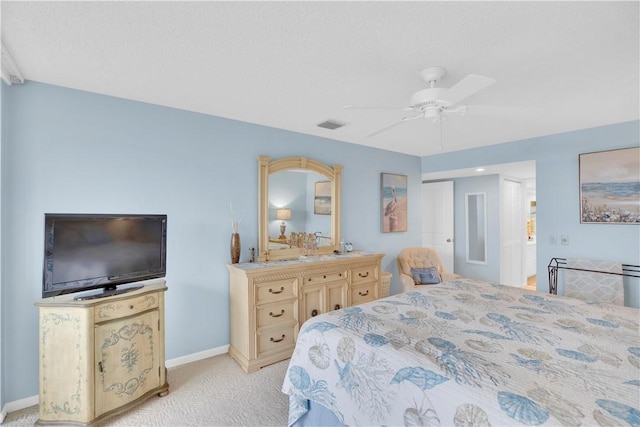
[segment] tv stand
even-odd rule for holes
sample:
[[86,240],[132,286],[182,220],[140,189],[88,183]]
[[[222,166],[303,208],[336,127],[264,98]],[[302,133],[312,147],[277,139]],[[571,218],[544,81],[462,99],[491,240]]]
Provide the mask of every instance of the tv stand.
[[164,294],[167,289],[164,278],[135,283],[145,285],[137,289],[125,288],[128,293],[89,300],[75,300],[71,294],[42,299],[36,302],[39,312],[39,418],[35,425],[59,426],[63,425],[86,426],[130,409],[155,395],[163,396],[169,393],[165,363]]
[[74,297],[74,301],[80,301],[96,299],[117,295],[133,291],[138,289],[143,288],[144,285],[134,285],[136,286],[124,287],[119,288],[117,287],[110,287],[104,288],[104,290],[100,292],[84,295],[79,295]]

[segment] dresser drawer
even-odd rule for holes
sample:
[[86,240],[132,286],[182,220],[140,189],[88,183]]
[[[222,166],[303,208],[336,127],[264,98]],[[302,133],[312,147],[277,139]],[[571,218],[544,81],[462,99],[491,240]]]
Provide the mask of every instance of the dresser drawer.
[[267,330],[263,330],[261,333],[257,334],[257,351],[258,359],[264,353],[285,351],[288,348],[293,348],[295,344],[295,325],[291,324],[286,326],[271,328]]
[[275,325],[279,323],[289,323],[296,320],[295,315],[298,309],[297,306],[297,300],[291,300],[289,301],[285,301],[272,304],[266,304],[257,307],[256,318],[256,323],[258,328],[268,326]]
[[357,267],[352,269],[352,284],[363,283],[363,282],[377,280],[378,278],[378,265],[371,265],[369,266]]
[[256,283],[255,296],[255,303],[258,304],[280,301],[297,297],[297,289],[298,279],[294,277],[279,280],[275,280],[261,283]]
[[326,283],[341,280],[346,280],[347,276],[347,270],[342,270],[336,272],[326,273],[304,277],[303,281],[303,285],[307,286],[308,285],[313,285]]
[[351,305],[355,305],[367,302],[377,300],[376,291],[377,282],[371,282],[361,286],[351,288]]
[[103,303],[96,306],[94,312],[95,322],[101,322],[137,314],[150,309],[154,309],[159,307],[159,293],[151,293],[130,299],[126,299]]

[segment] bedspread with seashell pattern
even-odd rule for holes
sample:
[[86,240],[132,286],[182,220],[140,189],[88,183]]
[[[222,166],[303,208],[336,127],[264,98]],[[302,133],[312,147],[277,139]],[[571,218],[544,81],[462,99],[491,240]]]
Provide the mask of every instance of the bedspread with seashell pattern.
[[309,400],[328,408],[344,425],[447,425],[463,426],[538,425],[640,425],[640,310],[540,293],[475,280],[455,280],[321,315],[307,321],[301,328],[282,388],[290,400],[289,425],[306,413]]

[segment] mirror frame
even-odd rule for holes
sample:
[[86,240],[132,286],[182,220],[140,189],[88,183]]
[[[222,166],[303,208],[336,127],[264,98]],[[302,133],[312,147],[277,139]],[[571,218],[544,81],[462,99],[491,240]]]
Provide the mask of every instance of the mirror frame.
[[[289,157],[271,161],[271,157],[262,155],[257,157],[259,162],[258,179],[258,224],[259,232],[258,261],[266,261],[266,252],[269,248],[269,234],[268,230],[269,216],[269,178],[271,174],[289,170],[301,170],[312,171],[322,175],[331,181],[331,245],[321,246],[317,251],[318,255],[331,253],[339,247],[340,237],[340,227],[341,221],[340,214],[341,179],[342,165],[328,166],[320,162],[304,157]],[[272,261],[297,258],[303,251],[298,247],[286,249],[270,250],[268,260]]]
[[[476,193],[465,193],[465,222],[466,244],[466,262],[474,264],[487,264],[487,222],[486,199],[486,193],[482,192]],[[483,259],[472,259],[471,254],[470,245],[473,243],[477,243],[480,231],[482,234],[483,239],[482,246],[483,244],[482,251]],[[478,218],[476,214],[471,218],[470,201],[473,197],[475,199],[474,206],[480,207],[482,211],[482,218]],[[472,228],[478,232],[473,237],[470,232]],[[473,221],[473,227],[470,225]]]

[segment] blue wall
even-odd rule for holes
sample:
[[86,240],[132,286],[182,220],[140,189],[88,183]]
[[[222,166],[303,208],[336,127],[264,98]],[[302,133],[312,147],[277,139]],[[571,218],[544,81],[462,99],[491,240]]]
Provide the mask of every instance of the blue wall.
[[[168,253],[166,309],[166,357],[172,359],[225,345],[229,343],[228,280],[229,245],[231,230],[230,201],[243,218],[240,227],[243,260],[248,259],[248,247],[257,245],[257,155],[276,157],[304,156],[329,164],[343,164],[342,209],[342,234],[358,248],[386,253],[382,268],[395,273],[395,256],[403,247],[420,245],[420,158],[220,118],[31,82],[18,86],[3,86],[2,100],[4,114],[2,171],[4,190],[2,280],[0,287],[3,319],[1,334],[3,395],[1,405],[38,394],[38,313],[33,304],[41,295],[44,212],[166,213],[168,217]],[[408,215],[408,233],[380,233],[380,175],[382,171],[408,175],[410,204]],[[393,279],[391,293],[400,291],[399,283]]]
[[[580,224],[578,162],[578,154],[636,146],[640,145],[640,120],[618,124],[588,129],[473,149],[425,157],[421,160],[423,173],[529,160],[536,160],[536,196],[537,286],[540,291],[548,291],[547,266],[553,257],[585,258],[617,261],[628,264],[640,264],[640,225]],[[625,278],[625,305],[640,308],[640,280]],[[569,245],[559,245],[559,235],[569,235]],[[555,236],[558,243],[550,244],[550,236]],[[559,294],[564,290],[559,280]]]
[[[551,257],[579,257],[617,260],[635,265],[640,260],[640,226],[579,224],[578,214],[578,154],[639,145],[639,121],[421,158],[240,122],[31,82],[21,86],[2,86],[2,200],[2,252],[0,294],[0,405],[38,394],[38,315],[33,303],[40,298],[44,212],[72,212],[167,213],[169,217],[168,260],[166,307],[167,359],[171,359],[229,344],[228,277],[230,222],[229,202],[241,214],[242,260],[247,258],[247,249],[257,244],[257,155],[274,157],[306,156],[328,164],[343,164],[342,213],[342,236],[359,248],[386,253],[382,268],[395,274],[390,293],[399,292],[394,256],[405,246],[420,246],[420,173],[526,160],[537,160],[537,269],[539,289],[546,290],[546,267]],[[408,233],[380,233],[380,175],[382,171],[408,175]],[[549,235],[570,235],[569,246],[549,244]],[[639,286],[631,290],[628,305],[640,306]]]
[[[500,263],[499,259],[500,241],[499,233],[494,232],[500,229],[499,219],[500,215],[500,204],[499,175],[489,175],[487,176],[454,179],[454,240],[455,244],[454,251],[454,258],[455,272],[465,277],[500,283]],[[476,264],[466,262],[465,198],[465,197],[466,193],[486,193],[487,241],[487,264]]]

